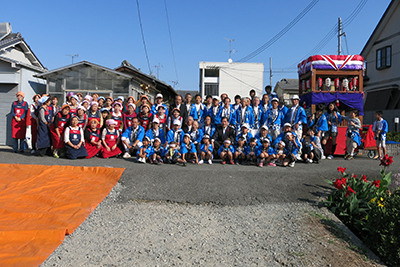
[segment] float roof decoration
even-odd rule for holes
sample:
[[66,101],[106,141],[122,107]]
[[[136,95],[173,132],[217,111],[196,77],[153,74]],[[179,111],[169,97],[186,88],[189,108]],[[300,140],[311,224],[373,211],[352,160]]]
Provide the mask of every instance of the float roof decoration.
[[298,64],[298,75],[302,75],[308,72],[312,69],[327,70],[359,70],[363,69],[364,63],[363,57],[360,55],[315,55],[310,57]]

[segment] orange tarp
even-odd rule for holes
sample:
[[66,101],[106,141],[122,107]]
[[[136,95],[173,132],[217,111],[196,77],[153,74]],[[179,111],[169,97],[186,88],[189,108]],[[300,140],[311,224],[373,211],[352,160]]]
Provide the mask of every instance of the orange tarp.
[[0,164],[0,266],[38,266],[61,244],[64,239],[65,234],[71,234],[89,215],[108,194],[118,181],[123,173],[124,168],[86,167],[55,166],[6,164]]

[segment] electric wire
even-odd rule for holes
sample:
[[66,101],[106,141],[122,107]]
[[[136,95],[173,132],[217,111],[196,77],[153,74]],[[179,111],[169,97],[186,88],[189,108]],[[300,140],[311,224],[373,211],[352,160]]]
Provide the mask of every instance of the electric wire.
[[148,66],[150,75],[152,74],[152,73],[151,69],[148,55],[145,41],[143,29],[141,18],[140,12],[139,1],[140,0],[136,0],[138,13],[138,17],[140,25],[142,38],[143,43],[144,47],[145,54],[147,61]]
[[170,42],[171,48],[173,59],[174,66],[176,77],[176,84],[177,84],[179,89],[180,89],[178,73],[176,65],[175,55],[173,45],[172,36],[170,28],[169,16],[168,13],[167,4],[166,0],[164,0],[165,9],[167,22],[168,29]]
[[314,0],[298,15],[284,28],[272,38],[264,44],[257,49],[246,56],[239,60],[237,61],[241,62],[245,62],[253,58],[261,53],[277,41],[283,36],[294,26],[319,2],[319,0]]

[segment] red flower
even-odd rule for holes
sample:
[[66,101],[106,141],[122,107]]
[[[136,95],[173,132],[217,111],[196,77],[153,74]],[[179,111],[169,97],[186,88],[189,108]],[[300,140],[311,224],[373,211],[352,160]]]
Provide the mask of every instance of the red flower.
[[354,174],[353,173],[352,178],[356,178],[358,177]]
[[372,185],[375,185],[378,189],[380,185],[380,183],[382,181],[379,180],[377,180],[373,182]]
[[346,168],[340,167],[339,168],[338,166],[337,171],[342,173],[343,174],[345,172]]
[[364,174],[361,179],[362,181],[367,182],[366,176]]
[[393,162],[393,156],[390,157],[386,154],[381,160],[380,166],[386,166],[384,167],[390,166]]
[[333,183],[335,187],[339,190],[343,189],[346,185],[347,178],[343,178],[343,177],[339,179],[335,179],[337,180]]
[[351,193],[357,194],[356,193],[349,185],[346,193],[345,196],[346,197],[350,195],[351,195]]

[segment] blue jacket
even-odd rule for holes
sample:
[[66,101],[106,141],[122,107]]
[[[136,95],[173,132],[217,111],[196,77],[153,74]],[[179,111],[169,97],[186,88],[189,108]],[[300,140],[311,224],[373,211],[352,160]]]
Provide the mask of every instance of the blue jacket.
[[263,115],[261,119],[261,126],[265,125],[268,126],[269,129],[280,129],[282,126],[285,118],[283,112],[278,109],[278,113],[277,117],[274,116],[272,110],[273,109],[268,109],[267,112],[263,113]]
[[248,155],[252,152],[254,152],[256,155],[256,152],[258,148],[257,144],[254,148],[253,150],[249,144],[248,146],[246,146],[245,150],[245,154]]
[[282,113],[284,118],[285,116],[286,118],[286,115],[289,109],[284,105],[280,106],[278,106],[278,108]]
[[285,154],[288,155],[292,154],[297,155],[298,151],[298,149],[296,145],[295,145],[293,141],[290,142],[286,141],[285,142],[286,146],[285,147]]
[[215,124],[215,120],[218,113],[221,107],[222,106],[218,105],[218,110],[215,116],[213,110],[214,106],[211,106],[211,107],[207,109],[207,108],[208,107],[204,106],[205,109],[203,115],[203,121],[204,119],[207,115],[211,117],[212,123],[213,124]]
[[[164,148],[160,146],[159,151],[160,149],[160,153],[161,155],[159,156],[164,156],[165,152],[165,149]],[[152,149],[150,153],[149,152],[149,156],[153,155],[155,152],[156,151],[154,147],[152,145]]]
[[[235,109],[231,107],[229,109],[229,125],[231,125],[235,126],[236,124],[236,113]],[[214,122],[215,125],[219,125],[221,124],[222,116],[223,112],[225,108],[224,107],[220,107],[216,116]]]
[[[276,148],[278,143],[283,140],[284,141],[286,142],[285,137],[286,132],[285,134],[285,132],[281,132],[278,136],[274,141],[272,146],[275,148]],[[300,143],[297,138],[297,135],[293,132],[292,133],[294,136],[297,144],[300,148]]]
[[213,125],[209,126],[210,128],[208,129],[209,133],[206,131],[206,127],[204,124],[201,128],[201,130],[202,130],[204,134],[208,134],[210,137],[211,139],[212,137],[213,136],[215,131],[216,131],[216,127]]
[[258,106],[258,113],[257,115],[254,107],[252,107],[253,119],[253,124],[249,126],[254,129],[258,129],[260,128],[260,124],[262,117],[263,109]]
[[141,126],[139,125],[138,127],[136,139],[132,140],[131,141],[132,133],[132,126],[128,127],[122,134],[121,137],[124,137],[128,139],[132,142],[139,140],[141,142],[142,142],[145,135],[145,129]]
[[[262,146],[258,146],[256,150],[256,155],[257,157],[260,156],[264,149]],[[270,155],[275,153],[274,152],[273,148],[269,146],[267,149],[267,153]]]
[[[251,131],[249,131],[246,136],[245,139],[245,145],[248,145],[250,141],[251,138],[253,138],[253,135],[249,132]],[[239,137],[240,137],[244,136],[242,134],[242,132],[236,136],[236,144],[238,141]]]
[[312,115],[312,116],[308,122],[308,127],[310,128],[314,126],[315,125],[316,131],[317,133],[320,131],[324,132],[329,130],[328,125],[328,123],[325,115],[323,114],[321,114],[321,116],[318,121],[316,119],[314,115]]
[[[155,108],[159,105],[157,104],[153,104],[151,108],[151,109],[150,113],[153,114],[157,114],[157,109]],[[165,114],[168,118],[168,108],[166,104],[162,103],[163,107],[164,106],[165,110]]]
[[[205,144],[201,144],[200,147],[200,151],[207,153],[206,149],[206,145]],[[208,147],[208,148],[211,153],[213,152],[213,148],[211,142]]]
[[[174,129],[172,129],[168,131],[166,141],[169,143],[175,141],[177,140],[174,140],[174,136],[175,132]],[[184,133],[182,129],[179,129],[179,144],[182,143]]]
[[226,149],[224,145],[221,145],[221,146],[218,151],[218,155],[222,154],[221,153],[221,152],[226,151],[230,151],[231,153],[235,153],[235,150],[233,146],[231,145],[227,148]]
[[148,136],[150,139],[152,143],[156,137],[160,138],[162,146],[165,142],[165,134],[162,128],[159,128],[159,130],[158,135],[155,136],[153,131],[154,130],[150,128],[146,133],[145,136]]
[[[147,158],[149,157],[152,152],[152,148],[153,149],[151,145],[148,145],[146,149],[145,148],[145,153],[147,153]],[[137,150],[137,154],[136,152],[137,158],[140,152],[140,150],[141,149],[144,147],[142,146],[141,145],[140,149]]]
[[[257,133],[255,137],[257,141],[257,145],[260,146],[261,144],[261,142],[260,133]],[[270,134],[268,133],[266,137],[269,139],[270,143],[271,145],[272,143],[272,138]]]
[[204,133],[203,132],[201,129],[198,129],[195,133],[193,130],[189,132],[189,133],[191,137],[191,141],[194,143],[201,143]]
[[292,107],[292,108],[288,110],[287,115],[286,113],[285,123],[290,123],[293,125],[299,123],[300,125],[304,123],[307,123],[307,117],[304,108],[299,105],[296,113],[294,117],[293,123],[291,120],[291,114],[295,109],[295,107]]
[[205,112],[205,108],[204,104],[200,103],[200,108],[197,112],[196,105],[194,104],[193,103],[191,107],[191,111],[189,115],[190,116],[192,116],[194,120],[201,122],[202,122],[203,116],[204,110]]
[[[387,131],[388,133],[388,124],[386,120],[384,119],[382,119],[381,123],[382,125],[380,130],[381,132],[380,131],[381,136],[385,135],[386,136]],[[374,131],[374,132],[379,130],[378,127],[379,123],[376,119],[376,121],[374,121],[372,130]]]
[[193,142],[191,142],[187,145],[183,143],[182,143],[181,147],[181,151],[180,152],[182,155],[188,153],[197,153],[197,151],[195,145],[194,146]]
[[[336,126],[342,122],[342,117],[340,113],[338,112],[336,112],[338,119],[338,123],[336,123],[336,119],[334,115],[334,113],[327,113],[329,112],[324,113],[324,114],[326,118],[328,123],[330,121],[331,123],[331,125],[328,124],[328,127],[329,131],[332,131],[332,125],[336,125]],[[337,128],[333,130],[335,131],[333,132],[337,132]]]
[[244,118],[242,118],[242,107],[239,107],[236,111],[236,124],[238,128],[239,129],[242,124],[247,123],[252,127],[253,127],[254,123],[254,117],[252,108],[249,105],[246,109]]

